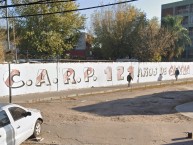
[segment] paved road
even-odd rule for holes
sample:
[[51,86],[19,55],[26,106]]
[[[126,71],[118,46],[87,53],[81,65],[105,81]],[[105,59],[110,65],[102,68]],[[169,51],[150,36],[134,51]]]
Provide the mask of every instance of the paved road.
[[[132,84],[130,88],[126,85],[111,86],[105,87],[95,87],[83,89],[68,90],[55,92],[51,92],[39,93],[28,94],[22,95],[12,96],[11,101],[13,103],[26,103],[39,102],[49,100],[59,99],[71,97],[88,95],[99,94],[113,92],[131,90],[142,89],[160,87],[165,87],[163,86],[186,84],[193,83],[193,79],[189,79],[183,79],[176,81],[175,80],[163,81],[154,82],[144,83]],[[193,118],[193,102],[188,102],[190,103],[183,104],[181,105],[176,107],[176,109],[177,111],[182,113],[182,114],[187,116]],[[0,97],[0,102],[9,102],[10,98],[8,97],[10,96]]]

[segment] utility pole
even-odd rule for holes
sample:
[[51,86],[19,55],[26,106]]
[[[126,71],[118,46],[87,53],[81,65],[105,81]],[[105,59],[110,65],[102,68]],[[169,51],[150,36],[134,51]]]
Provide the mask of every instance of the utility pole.
[[15,39],[15,21],[14,23],[15,19],[14,18],[12,22],[13,26],[13,40],[15,51],[15,58],[16,64],[18,62],[17,59],[18,59],[17,56],[17,51]]
[[[6,17],[7,31],[7,47],[9,51],[10,49],[10,45],[9,30],[9,22],[8,15],[9,17],[8,11],[8,7],[6,7],[6,15],[7,19]],[[9,103],[12,103],[12,92],[10,84],[11,86],[11,66],[10,65],[12,64],[9,63]],[[7,1],[9,0],[5,0],[5,6],[7,6]]]
[[[6,17],[8,18],[6,18],[7,32],[7,47],[9,51],[10,49],[10,42],[9,29],[9,20],[8,15],[9,17],[8,11],[8,7],[6,7]],[[5,6],[7,6],[7,1],[9,0],[5,0]]]

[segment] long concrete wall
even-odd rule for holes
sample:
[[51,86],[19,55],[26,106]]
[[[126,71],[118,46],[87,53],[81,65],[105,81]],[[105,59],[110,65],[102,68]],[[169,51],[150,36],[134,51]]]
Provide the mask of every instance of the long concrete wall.
[[[71,89],[87,88],[91,87],[108,86],[124,84],[127,84],[126,78],[129,72],[131,72],[134,79],[132,83],[150,82],[157,81],[161,73],[163,77],[162,80],[171,80],[175,79],[174,74],[176,67],[180,70],[179,80],[180,79],[193,77],[193,62],[185,62],[187,63],[179,62],[150,63],[126,62],[120,62],[122,63],[114,62],[102,63],[53,63],[29,64],[27,63],[21,64],[10,64],[10,70],[9,68],[9,64],[0,64],[0,96],[9,96],[9,85],[11,88],[13,97],[15,95],[42,92],[57,91]],[[9,69],[10,71],[10,77],[9,74]]]

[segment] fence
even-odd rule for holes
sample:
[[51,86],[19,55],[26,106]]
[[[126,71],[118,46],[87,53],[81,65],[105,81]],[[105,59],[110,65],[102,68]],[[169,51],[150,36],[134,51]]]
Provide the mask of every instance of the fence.
[[135,62],[83,62],[81,63],[36,63],[10,64],[0,64],[0,92],[1,92],[0,96],[6,96],[10,95],[10,90],[12,96],[16,95],[32,93],[45,92],[58,91],[71,89],[75,89],[106,86],[119,85],[127,84],[126,78],[129,72],[133,75],[133,83],[137,83],[150,82],[158,81],[160,74],[162,74],[162,80],[171,80],[175,79],[174,74],[176,67],[180,70],[179,80],[181,78],[189,78],[193,77],[193,62],[161,62],[157,63]]

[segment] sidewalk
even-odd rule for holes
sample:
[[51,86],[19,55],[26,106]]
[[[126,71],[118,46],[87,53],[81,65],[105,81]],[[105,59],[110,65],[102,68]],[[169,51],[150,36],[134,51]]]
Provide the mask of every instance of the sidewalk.
[[[189,79],[183,79],[176,81],[175,80],[163,81],[153,82],[133,84],[129,87],[126,85],[111,86],[103,87],[95,87],[83,89],[78,89],[61,91],[57,92],[50,92],[38,93],[28,94],[22,95],[12,96],[12,103],[34,103],[38,102],[54,100],[66,98],[71,97],[75,97],[89,95],[100,94],[116,92],[121,91],[126,91],[131,90],[129,91],[135,90],[152,88],[159,87],[164,87],[169,85],[173,85],[188,84],[193,83],[193,79],[187,78]],[[177,106],[176,107],[175,109],[182,114],[191,118],[193,118],[193,102],[191,102]],[[8,103],[9,101],[9,96],[5,96],[7,97],[1,97],[0,100],[1,103]]]
[[[130,88],[126,85],[111,86],[101,87],[96,87],[81,89],[63,90],[65,91],[52,92],[36,93],[28,94],[13,96],[11,97],[12,103],[30,103],[53,100],[55,99],[59,99],[71,97],[81,96],[88,95],[101,94],[105,93],[121,91],[130,90],[142,89],[159,87],[163,87],[169,85],[175,85],[184,84],[193,83],[193,79],[187,78],[189,79],[181,79],[177,81],[173,80],[165,81],[161,81],[144,83],[140,83],[132,84]],[[9,102],[9,96],[5,96],[7,97],[0,97],[0,102]]]
[[193,118],[193,102],[188,102],[190,103],[186,103],[181,105],[176,106],[176,108],[175,109],[183,115],[189,117],[189,118]]

